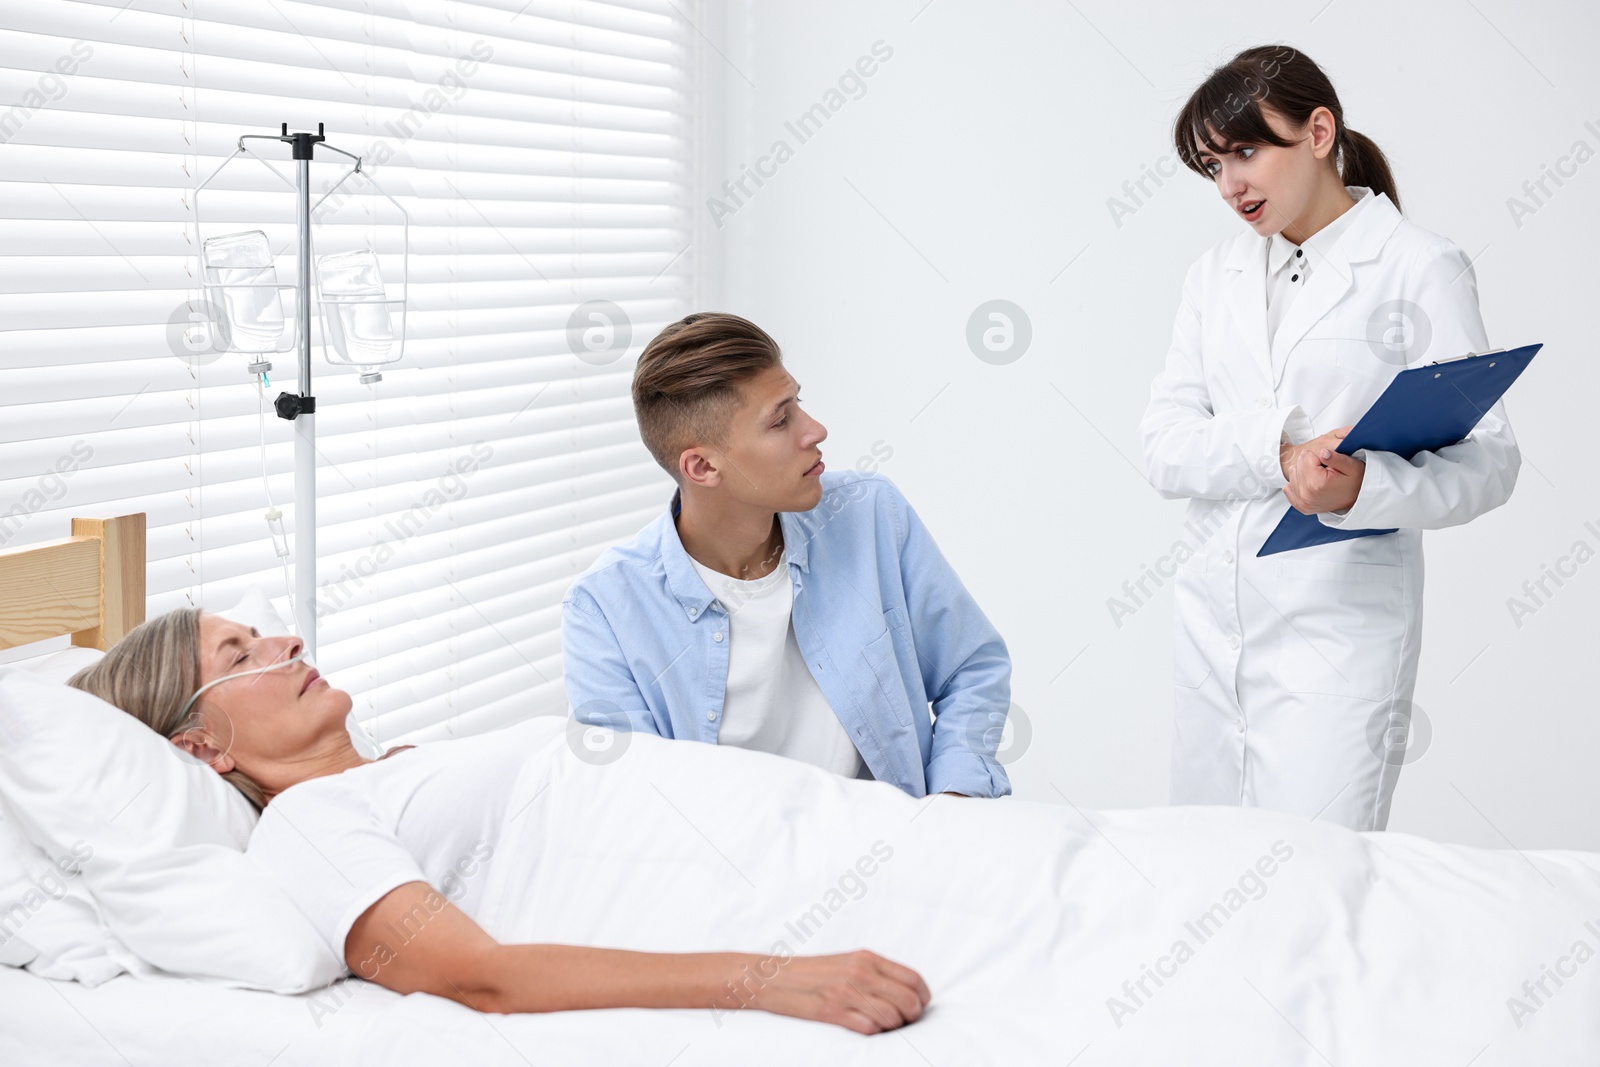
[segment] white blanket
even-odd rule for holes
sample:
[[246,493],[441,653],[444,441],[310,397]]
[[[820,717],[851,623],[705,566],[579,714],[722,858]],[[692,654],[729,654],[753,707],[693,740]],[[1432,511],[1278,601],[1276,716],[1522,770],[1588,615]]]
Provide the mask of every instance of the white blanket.
[[690,1067],[697,1064],[1115,1065],[1575,1065],[1600,1061],[1600,854],[1473,850],[1396,834],[1361,834],[1272,812],[1200,807],[1100,812],[1014,799],[911,798],[885,783],[851,780],[764,753],[617,734],[607,763],[569,739],[565,720],[551,718],[516,728],[544,752],[523,771],[490,866],[480,923],[502,942],[560,942],[659,951],[736,950],[782,956],[870,949],[919,970],[934,996],[922,1021],[868,1038],[835,1026],[749,1011],[623,1009],[534,1015],[481,1015],[436,997],[404,997],[366,1037],[363,1063],[590,1064]]

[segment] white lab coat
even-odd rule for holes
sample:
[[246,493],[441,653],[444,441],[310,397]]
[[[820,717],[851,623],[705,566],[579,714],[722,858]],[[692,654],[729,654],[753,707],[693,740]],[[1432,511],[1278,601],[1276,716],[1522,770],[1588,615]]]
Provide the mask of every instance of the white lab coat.
[[[1148,477],[1163,497],[1190,499],[1185,524],[1176,543],[1174,683],[1176,711],[1171,802],[1239,804],[1297,812],[1361,830],[1384,828],[1403,752],[1395,749],[1410,711],[1420,646],[1423,566],[1420,531],[1464,523],[1508,500],[1521,460],[1501,403],[1494,405],[1466,441],[1407,461],[1392,453],[1357,451],[1367,465],[1358,498],[1345,513],[1318,516],[1328,526],[1399,529],[1395,534],[1363,537],[1258,558],[1257,551],[1288,506],[1278,455],[1281,440],[1300,442],[1357,421],[1403,367],[1402,357],[1381,358],[1368,341],[1368,323],[1387,301],[1407,300],[1427,318],[1432,337],[1426,350],[1409,352],[1411,366],[1488,348],[1470,262],[1452,242],[1404,220],[1387,197],[1377,194],[1312,271],[1269,344],[1266,315],[1266,238],[1248,230],[1209,249],[1187,272],[1170,348],[1141,425]],[[1448,708],[1434,707],[1423,714],[1448,723]],[[1354,198],[1373,194],[1363,187],[1347,187]]]

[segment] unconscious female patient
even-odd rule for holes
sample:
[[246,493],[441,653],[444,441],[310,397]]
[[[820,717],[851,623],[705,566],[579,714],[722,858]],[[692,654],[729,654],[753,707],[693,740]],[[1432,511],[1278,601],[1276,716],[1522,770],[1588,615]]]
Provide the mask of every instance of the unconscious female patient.
[[1047,1063],[1091,1042],[1115,1063],[1301,1063],[1308,1038],[1345,1063],[1433,1061],[1441,1048],[1502,1049],[1500,1063],[1594,1063],[1600,968],[1568,977],[1557,999],[1540,978],[1590,956],[1600,909],[1600,853],[1471,849],[1404,834],[1366,833],[1271,809],[1203,805],[1100,811],[1007,797],[990,802],[911,796],[888,782],[857,780],[771,753],[587,727],[621,750],[602,760],[575,739],[579,722],[566,716],[528,716],[498,730],[397,748],[370,760],[355,747],[346,725],[353,701],[304,662],[299,638],[268,635],[193,608],[146,621],[69,682],[128,712],[222,775],[262,809],[245,854],[290,900],[351,974],[403,993],[427,992],[484,1012],[513,1013],[613,1007],[708,1008],[718,1028],[733,1013],[741,1039],[791,1040],[807,1027],[772,1015],[827,1022],[818,1039],[835,1043],[919,1024],[892,1041],[982,1042],[963,1062]]
[[[68,683],[125,710],[221,774],[258,808],[279,807],[296,827],[313,825],[339,862],[307,863],[301,855],[257,856],[325,935],[344,931],[344,958],[352,973],[402,993],[425,991],[486,1012],[508,1013],[619,1007],[755,1009],[839,1025],[866,1035],[897,1028],[920,1018],[931,994],[918,972],[869,951],[793,957],[757,988],[735,985],[767,957],[735,952],[657,953],[563,944],[500,944],[474,922],[475,885],[458,894],[429,885],[426,872],[449,871],[455,859],[482,848],[489,824],[498,822],[527,753],[497,742],[493,734],[393,749],[374,761],[356,751],[345,724],[353,700],[301,660],[304,642],[293,636],[260,636],[255,629],[197,609],[184,607],[144,622]],[[418,913],[432,917],[401,953],[386,950],[380,932]],[[404,813],[388,825],[380,813]]]

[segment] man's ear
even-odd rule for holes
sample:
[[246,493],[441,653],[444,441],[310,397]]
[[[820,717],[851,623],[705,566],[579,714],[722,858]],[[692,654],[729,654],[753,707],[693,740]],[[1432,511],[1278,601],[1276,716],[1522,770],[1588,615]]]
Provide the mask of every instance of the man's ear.
[[705,488],[712,488],[720,484],[721,474],[718,464],[721,458],[705,448],[697,447],[686,450],[679,455],[679,471],[686,482]]

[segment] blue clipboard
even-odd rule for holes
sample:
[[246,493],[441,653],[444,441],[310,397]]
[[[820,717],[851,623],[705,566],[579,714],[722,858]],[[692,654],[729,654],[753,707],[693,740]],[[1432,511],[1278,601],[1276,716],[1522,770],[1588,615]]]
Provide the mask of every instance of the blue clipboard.
[[[1520,375],[1543,344],[1537,343],[1510,350],[1497,350],[1426,364],[1401,371],[1341,442],[1336,451],[1348,456],[1361,449],[1396,453],[1408,461],[1420,451],[1434,451],[1463,440]],[[1391,529],[1339,529],[1290,507],[1256,555],[1261,556],[1314,545],[1395,532]]]

